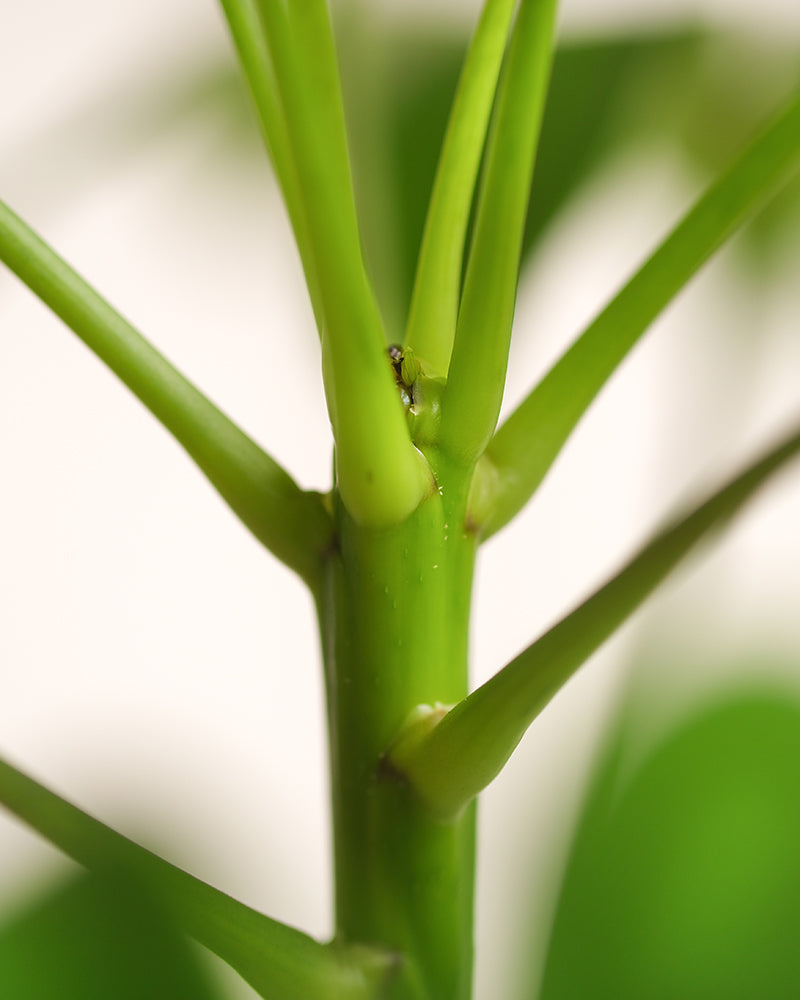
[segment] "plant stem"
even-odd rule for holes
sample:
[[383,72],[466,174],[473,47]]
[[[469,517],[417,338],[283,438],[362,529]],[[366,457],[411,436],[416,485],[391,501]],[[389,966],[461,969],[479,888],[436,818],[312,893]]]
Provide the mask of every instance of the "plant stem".
[[338,515],[339,546],[326,563],[322,592],[318,604],[328,689],[335,852],[337,937],[346,942],[379,943],[406,956],[404,983],[394,995],[400,1000],[468,1000],[471,988],[475,810],[468,810],[453,821],[441,822],[424,808],[402,779],[385,764],[385,754],[406,718],[417,705],[455,702],[466,696],[468,621],[476,540],[464,529],[465,491],[437,491],[403,524],[381,531],[359,528],[340,504]]

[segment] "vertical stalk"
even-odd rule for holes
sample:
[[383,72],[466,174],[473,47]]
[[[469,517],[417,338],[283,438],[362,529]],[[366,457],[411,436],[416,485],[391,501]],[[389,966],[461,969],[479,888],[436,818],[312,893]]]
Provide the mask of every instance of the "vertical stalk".
[[327,677],[333,798],[337,936],[342,940],[379,944],[397,951],[404,958],[404,970],[393,997],[402,1000],[469,1000],[471,989],[475,816],[473,807],[447,823],[433,817],[384,761],[385,753],[410,712],[419,704],[454,703],[466,696],[469,610],[475,551],[474,536],[464,528],[465,491],[441,489],[423,503],[406,522],[386,530],[366,529],[355,524],[340,504],[338,511],[338,545],[328,558],[318,604]]

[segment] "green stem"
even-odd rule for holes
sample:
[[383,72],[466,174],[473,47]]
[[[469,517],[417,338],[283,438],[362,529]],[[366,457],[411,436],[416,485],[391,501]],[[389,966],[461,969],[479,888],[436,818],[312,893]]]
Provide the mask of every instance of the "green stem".
[[474,812],[468,811],[453,822],[443,823],[427,812],[385,761],[386,752],[404,721],[417,706],[459,701],[467,691],[467,635],[475,540],[464,529],[465,498],[444,490],[427,499],[407,522],[386,531],[364,530],[339,508],[339,545],[328,561],[319,611],[328,686],[335,848],[337,934],[343,942],[361,941],[398,952],[406,957],[407,982],[400,1000],[469,1000],[471,983],[474,847]]

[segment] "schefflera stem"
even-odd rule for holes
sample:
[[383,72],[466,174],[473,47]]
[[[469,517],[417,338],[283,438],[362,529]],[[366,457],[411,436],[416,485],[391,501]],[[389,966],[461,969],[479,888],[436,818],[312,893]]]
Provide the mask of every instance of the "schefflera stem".
[[386,751],[415,705],[459,702],[467,693],[468,625],[476,540],[465,527],[466,495],[443,484],[460,480],[428,455],[440,486],[405,522],[384,530],[357,525],[340,502],[335,513],[338,543],[326,560],[318,605],[327,683],[333,799],[337,937],[342,941],[376,942],[402,956],[403,968],[391,1000],[467,1000],[471,997],[475,816],[473,806],[446,823],[432,815],[389,764]]

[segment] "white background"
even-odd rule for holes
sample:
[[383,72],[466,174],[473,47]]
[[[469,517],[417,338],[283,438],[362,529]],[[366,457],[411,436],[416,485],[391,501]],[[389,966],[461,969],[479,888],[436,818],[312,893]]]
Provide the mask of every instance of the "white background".
[[[61,324],[7,273],[0,275],[0,753],[103,819],[258,908],[322,937],[330,932],[330,870],[322,690],[311,606],[301,586],[250,538],[171,439]],[[229,58],[229,40],[214,2],[140,0],[134,4],[6,0],[0,9],[0,193],[195,382],[308,487],[329,487],[330,444],[311,317],[285,218],[255,136],[252,157],[226,151],[220,114],[196,112],[166,131],[151,124],[161,93],[201,64]],[[656,326],[595,405],[528,512],[487,547],[479,569],[473,645],[475,682],[489,675],[607,574],[680,500],[721,479],[798,414],[800,292],[792,281],[800,261],[796,244],[777,275],[754,301],[735,279],[735,250],[721,255]],[[661,698],[676,701],[691,687],[716,686],[725,657],[767,648],[790,666],[800,650],[797,614],[800,479],[797,468],[759,498],[726,540],[669,585],[578,677],[541,718],[482,804],[477,997],[504,996],[520,904],[537,913],[540,932],[584,766],[630,655],[661,663]],[[515,403],[699,190],[665,149],[660,159],[620,163],[580,198],[555,230],[522,285],[507,404]],[[792,1],[567,0],[561,13],[565,31],[585,32],[686,17],[800,38],[800,7]],[[0,909],[62,865],[57,854],[12,820],[0,814]],[[420,17],[475,17],[476,2],[420,2]]]

